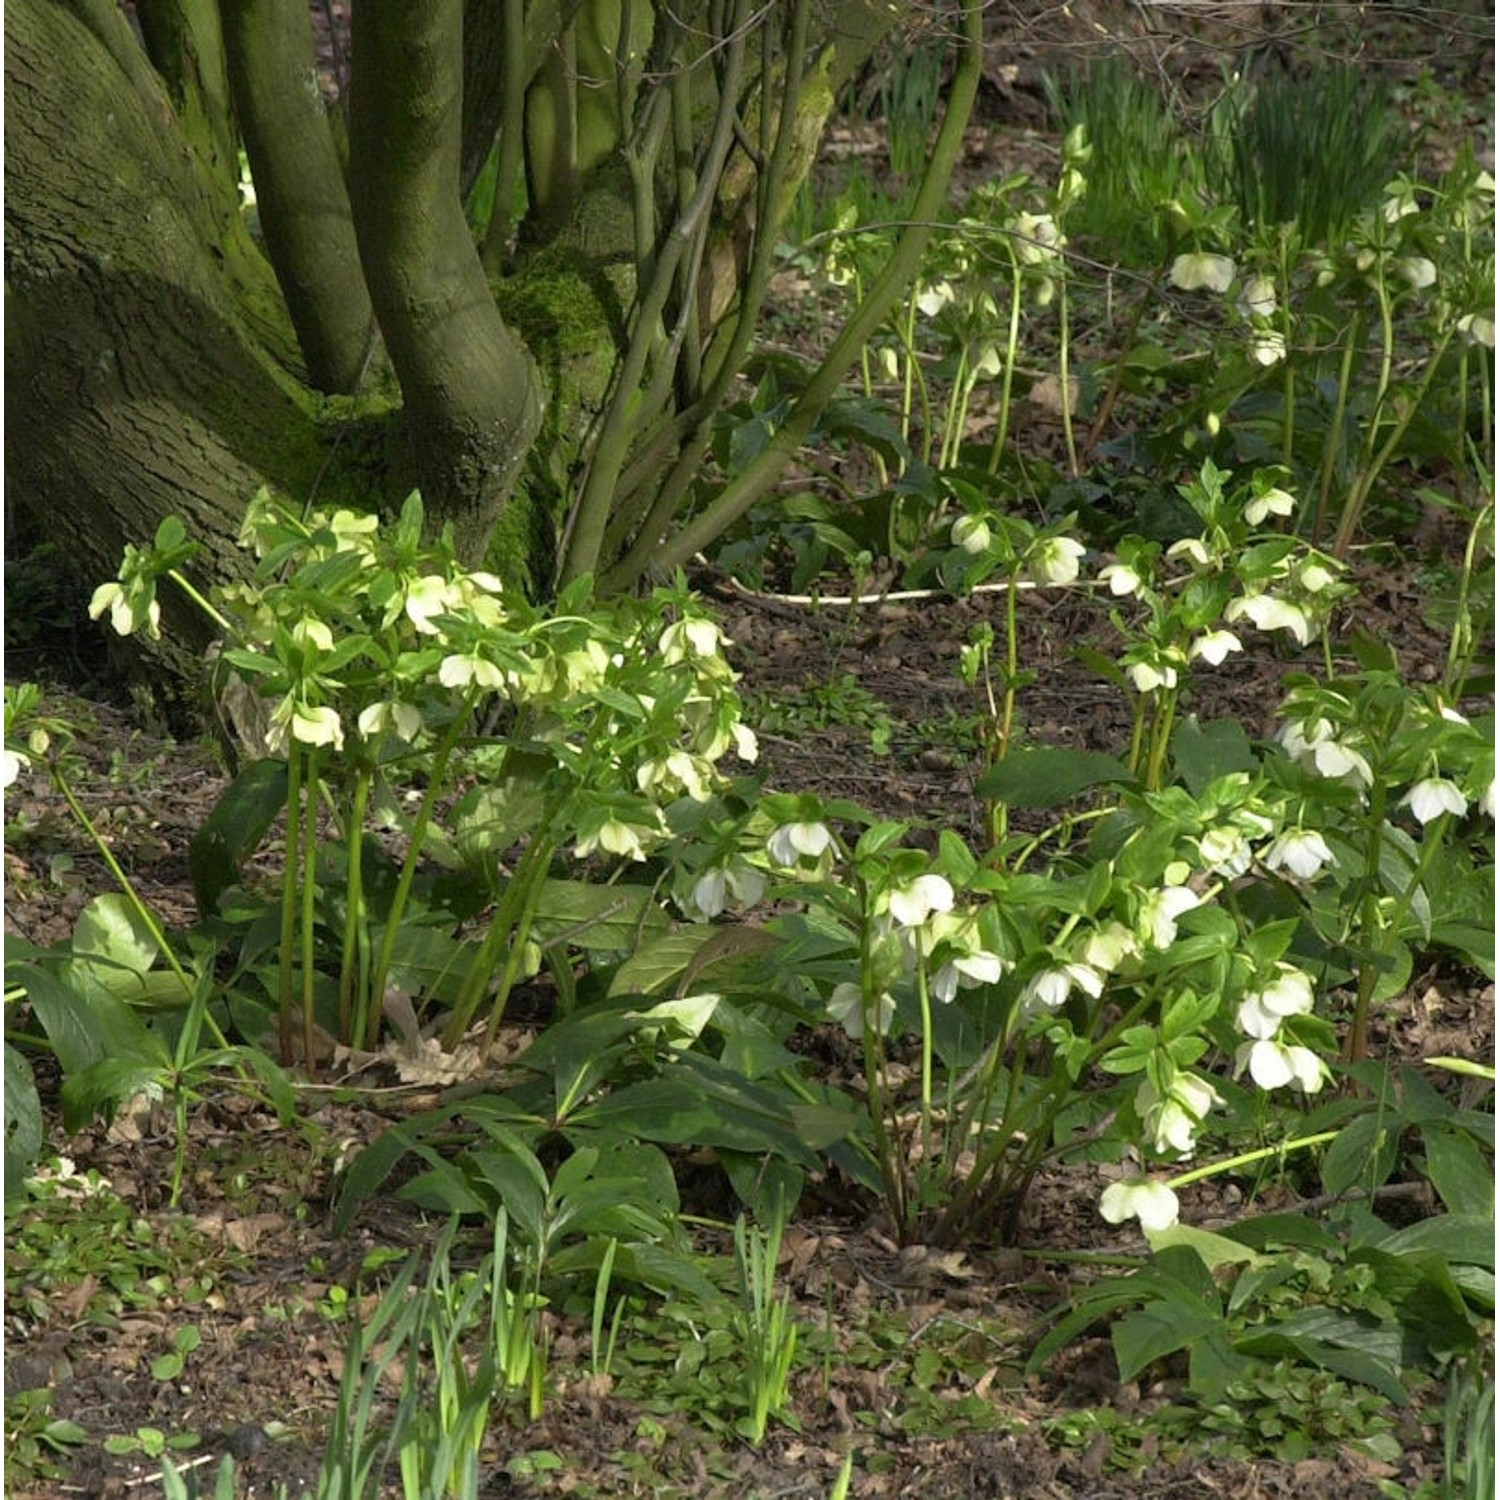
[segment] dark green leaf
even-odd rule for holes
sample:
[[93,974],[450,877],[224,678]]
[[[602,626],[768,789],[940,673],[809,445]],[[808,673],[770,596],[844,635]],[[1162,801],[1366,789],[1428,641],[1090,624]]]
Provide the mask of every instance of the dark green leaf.
[[1016,750],[981,776],[975,789],[982,798],[1021,808],[1050,808],[1060,806],[1089,788],[1108,783],[1124,783],[1132,780],[1130,773],[1118,759],[1100,752],[1045,747]]
[[3,1108],[5,1135],[4,1167],[5,1171],[5,1198],[8,1205],[24,1196],[24,1179],[41,1149],[43,1134],[40,1104],[30,1063],[15,1047],[6,1042],[5,1048]]
[[189,842],[188,863],[199,913],[209,917],[217,912],[219,896],[230,886],[239,883],[242,861],[260,845],[271,825],[285,805],[287,793],[287,767],[283,760],[258,760],[247,765],[221,795],[212,812]]
[[1176,769],[1188,791],[1195,797],[1200,796],[1206,787],[1218,777],[1234,772],[1255,772],[1258,762],[1253,747],[1243,728],[1237,720],[1225,719],[1214,720],[1202,725],[1190,717],[1180,722],[1172,734],[1171,747]]

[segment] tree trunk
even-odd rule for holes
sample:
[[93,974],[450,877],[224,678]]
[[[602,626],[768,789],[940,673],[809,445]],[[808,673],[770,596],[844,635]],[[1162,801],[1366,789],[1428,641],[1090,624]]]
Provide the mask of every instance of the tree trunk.
[[[175,510],[209,550],[208,567],[224,576],[244,568],[234,544],[247,502],[262,484],[304,495],[325,458],[312,405],[267,349],[263,334],[291,361],[296,352],[274,282],[253,246],[222,220],[197,158],[182,148],[167,100],[120,11],[111,2],[68,7],[45,0],[11,0],[4,12],[8,128],[5,139],[8,318],[6,343],[8,496],[49,537],[65,526],[65,553],[82,588],[114,576],[125,543],[151,536],[163,515]],[[205,639],[200,621],[170,612],[157,666],[177,677]],[[253,311],[253,327],[243,314],[241,296]]]
[[420,8],[370,5],[355,7],[353,41],[357,60],[351,96],[351,184],[361,263],[390,357],[402,384],[405,427],[428,504],[453,524],[461,549],[473,559],[482,554],[541,425],[541,400],[531,360],[501,319],[466,222],[461,194],[462,0],[433,0]]

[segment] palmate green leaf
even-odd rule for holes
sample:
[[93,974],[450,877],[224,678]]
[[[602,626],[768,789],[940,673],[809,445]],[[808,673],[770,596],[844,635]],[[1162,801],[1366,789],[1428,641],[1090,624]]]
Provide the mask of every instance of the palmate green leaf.
[[1409,1353],[1401,1327],[1393,1323],[1322,1307],[1302,1309],[1273,1326],[1233,1340],[1235,1352],[1273,1361],[1288,1357],[1318,1366],[1344,1378],[1372,1387],[1396,1404],[1405,1404],[1409,1396],[1399,1377]]
[[41,964],[25,963],[8,967],[7,982],[24,986],[33,1011],[44,1027],[66,1077],[105,1057],[146,1062],[161,1065],[168,1060],[162,1041],[149,1032],[131,1007],[109,991],[84,967],[70,963],[65,981]]
[[68,1076],[62,1086],[61,1097],[64,1126],[77,1130],[96,1117],[110,1115],[115,1106],[143,1093],[156,1100],[165,1096],[164,1081],[168,1064],[164,1047],[161,1061],[154,1063],[137,1059],[105,1057]]
[[39,1154],[43,1139],[41,1108],[30,1063],[18,1049],[5,1043],[3,1106],[5,1138],[4,1159],[6,1204],[24,1197],[24,1178]]
[[488,1131],[500,1125],[509,1125],[523,1141],[539,1130],[539,1122],[497,1095],[459,1100],[417,1115],[385,1131],[360,1152],[345,1171],[334,1216],[335,1233],[343,1235],[362,1202],[378,1191],[400,1160],[408,1154],[418,1154],[436,1170],[448,1165],[422,1138],[448,1128],[457,1117],[468,1117],[476,1130]]
[[1399,1255],[1428,1251],[1440,1253],[1450,1265],[1471,1265],[1493,1271],[1495,1267],[1494,1217],[1490,1214],[1447,1213],[1434,1216],[1393,1232],[1379,1241],[1378,1248],[1388,1254]]
[[1234,772],[1254,772],[1259,767],[1255,751],[1242,725],[1235,719],[1217,719],[1201,725],[1191,716],[1179,722],[1171,736],[1171,750],[1175,767],[1188,791],[1195,797],[1201,796],[1206,787],[1219,777]]
[[983,774],[976,785],[976,792],[983,798],[1019,808],[1042,809],[1058,807],[1092,787],[1114,783],[1130,783],[1133,779],[1127,768],[1115,757],[1099,752],[1046,747],[1018,749]]
[[1324,1154],[1321,1173],[1325,1192],[1337,1196],[1357,1184],[1372,1190],[1385,1182],[1394,1168],[1397,1149],[1397,1132],[1388,1118],[1383,1120],[1374,1113],[1356,1119],[1343,1128]]
[[1440,1123],[1428,1122],[1420,1127],[1426,1154],[1428,1176],[1447,1209],[1456,1214],[1493,1217],[1495,1208],[1494,1164],[1470,1137],[1445,1128]]
[[570,945],[594,951],[635,952],[647,936],[662,932],[670,925],[666,913],[656,904],[652,887],[621,883],[605,885],[561,879],[548,879],[543,883],[534,923],[534,935],[544,944],[565,939]]
[[711,974],[731,973],[736,962],[777,948],[781,941],[765,929],[738,925],[683,927],[648,940],[618,968],[610,981],[610,996],[628,994],[652,995],[665,992],[675,979],[679,995]]
[[1112,1326],[1111,1337],[1121,1380],[1126,1381],[1157,1360],[1212,1338],[1224,1339],[1223,1313],[1185,1292],[1168,1300],[1155,1302],[1122,1317]]
[[145,974],[157,959],[159,950],[156,939],[135,908],[122,894],[111,893],[97,896],[87,904],[76,921],[71,946],[74,954],[100,958],[137,974]]

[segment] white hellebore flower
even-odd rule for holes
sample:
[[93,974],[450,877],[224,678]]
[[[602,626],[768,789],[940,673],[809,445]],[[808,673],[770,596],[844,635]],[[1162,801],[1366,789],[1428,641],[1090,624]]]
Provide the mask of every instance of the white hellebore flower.
[[1467,799],[1455,783],[1440,777],[1429,777],[1415,783],[1401,800],[1401,805],[1408,806],[1420,824],[1425,825],[1446,813],[1462,817],[1468,809]]
[[692,903],[705,918],[711,919],[723,913],[730,896],[743,905],[755,905],[764,893],[765,881],[760,872],[747,865],[734,864],[727,866],[717,866],[705,871],[694,885],[691,897]]
[[1278,977],[1260,990],[1245,994],[1237,1012],[1236,1021],[1241,1031],[1251,1038],[1259,1040],[1275,1037],[1286,1017],[1311,1012],[1313,1004],[1312,981],[1307,974],[1288,964],[1278,964]]
[[1086,550],[1083,544],[1070,537],[1052,537],[1042,541],[1034,547],[1029,559],[1030,568],[1040,582],[1056,585],[1073,583],[1078,577],[1080,561]]
[[1165,949],[1174,942],[1177,934],[1177,919],[1186,912],[1198,906],[1201,898],[1186,885],[1164,887],[1147,893],[1141,898],[1136,927],[1143,940],[1154,948]]
[[954,902],[954,891],[948,880],[940,875],[929,873],[920,876],[908,884],[891,889],[888,895],[888,909],[892,918],[902,927],[916,927],[922,925],[933,912],[950,912]]
[[30,769],[30,758],[23,753],[4,749],[0,754],[0,786],[8,787],[14,784],[22,772]]
[[1415,256],[1404,258],[1397,262],[1396,269],[1415,290],[1422,290],[1433,285],[1437,279],[1437,270],[1435,264],[1426,257]]
[[1143,1080],[1136,1093],[1136,1111],[1152,1134],[1153,1149],[1160,1154],[1171,1152],[1179,1156],[1191,1153],[1195,1147],[1197,1130],[1211,1109],[1222,1102],[1221,1096],[1207,1083],[1191,1074],[1183,1074],[1176,1077],[1166,1098],[1161,1098],[1149,1080]]
[[832,834],[822,822],[797,822],[783,825],[775,830],[767,840],[767,851],[773,861],[784,867],[796,866],[802,858],[817,860],[833,843]]
[[1285,831],[1274,840],[1261,857],[1267,870],[1285,870],[1297,879],[1312,880],[1334,857],[1322,834],[1315,830],[1298,828]]
[[1251,1076],[1258,1086],[1269,1091],[1294,1083],[1306,1093],[1317,1092],[1323,1080],[1323,1066],[1317,1055],[1308,1048],[1267,1038],[1246,1043],[1238,1049],[1236,1056],[1237,1071],[1248,1066]]
[[1133,567],[1121,562],[1114,562],[1100,570],[1099,580],[1107,585],[1111,594],[1117,597],[1128,595],[1137,595],[1144,590],[1144,581]]
[[1293,721],[1284,726],[1278,737],[1286,753],[1300,764],[1331,780],[1339,780],[1368,787],[1373,783],[1373,771],[1362,753],[1339,741],[1334,735],[1333,727],[1327,720],[1319,718],[1304,724]]
[[1496,818],[1497,808],[1497,787],[1496,780],[1492,778],[1479,800],[1479,809],[1493,820]]
[[[98,619],[108,608],[112,628],[122,636],[127,636],[141,624],[120,582],[109,582],[99,586],[94,592],[89,608],[90,619]],[[159,601],[153,597],[148,604],[145,622],[146,633],[153,639],[158,638],[161,612]]]
[[[846,981],[836,985],[827,1002],[828,1013],[844,1030],[851,1039],[859,1041],[865,1034],[865,1009],[860,986]],[[876,1003],[876,1024],[880,1035],[885,1034],[894,1015],[895,1003],[889,993],[881,993]]]
[[1203,252],[1181,254],[1175,258],[1170,273],[1170,280],[1173,286],[1185,291],[1206,290],[1221,293],[1227,291],[1235,276],[1235,264],[1229,257]]
[[950,282],[943,280],[922,290],[916,298],[916,307],[926,317],[934,317],[955,299],[955,292]]
[[947,962],[932,979],[932,996],[941,1003],[947,1004],[953,1001],[959,989],[998,982],[1004,971],[1004,963],[998,955],[983,950],[956,956]]
[[1061,1009],[1075,985],[1096,1000],[1102,993],[1105,976],[1089,964],[1068,962],[1038,972],[1027,981],[1021,997],[1024,1014],[1034,1014],[1039,1010],[1056,1011]]
[[1132,1217],[1138,1218],[1144,1231],[1159,1231],[1171,1227],[1178,1219],[1179,1203],[1175,1192],[1163,1182],[1145,1178],[1134,1178],[1111,1184],[1103,1193],[1100,1204],[1101,1215],[1108,1223],[1119,1224]]
[[1312,636],[1312,621],[1307,612],[1297,605],[1271,595],[1262,593],[1242,596],[1231,601],[1225,611],[1225,619],[1231,622],[1242,617],[1248,618],[1259,629],[1266,631],[1281,629],[1288,630],[1301,645],[1306,645]]
[[1233,632],[1225,630],[1211,630],[1194,640],[1188,650],[1189,660],[1202,659],[1215,666],[1222,664],[1229,654],[1243,650],[1241,642]]
[[1249,525],[1257,526],[1263,523],[1269,515],[1291,516],[1296,508],[1296,500],[1290,493],[1278,487],[1272,487],[1262,494],[1254,496],[1245,507],[1244,518]]

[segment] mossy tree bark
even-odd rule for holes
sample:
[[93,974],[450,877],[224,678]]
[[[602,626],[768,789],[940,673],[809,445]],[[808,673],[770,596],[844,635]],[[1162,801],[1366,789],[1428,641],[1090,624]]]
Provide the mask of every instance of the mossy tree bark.
[[[432,524],[453,523],[470,557],[485,547],[511,577],[537,587],[591,570],[610,587],[633,587],[666,550],[766,297],[779,223],[808,167],[839,90],[901,14],[884,0],[728,0],[437,0],[421,7],[355,6],[352,81],[334,122],[312,88],[306,13],[291,0],[140,0],[145,47],[114,0],[13,0],[6,8],[9,447],[12,501],[52,528],[66,506],[70,558],[89,585],[113,574],[124,544],[151,536],[164,514],[181,514],[221,575],[242,561],[233,544],[248,499],[264,484],[292,497],[386,509],[419,486]],[[470,226],[464,199],[497,138],[502,172],[519,173],[529,113],[532,204],[512,243],[508,221]],[[228,87],[256,175],[266,242],[254,240],[238,208],[225,102]]]
[[[151,537],[162,516],[176,510],[208,549],[210,566],[227,574],[241,565],[234,543],[248,498],[264,483],[302,494],[324,458],[314,413],[291,374],[298,356],[274,281],[259,254],[239,236],[195,154],[184,150],[169,103],[119,8],[107,0],[13,0],[4,11],[8,116],[5,142],[8,317],[6,348],[8,502],[29,514],[38,535],[59,538],[81,588],[114,575],[125,543]],[[170,675],[179,675],[202,637],[196,621],[184,613],[161,646]]]
[[453,524],[461,545],[471,557],[482,553],[541,424],[541,402],[533,365],[499,315],[467,223],[461,195],[462,0],[434,0],[418,9],[376,5],[355,7],[353,43],[357,61],[351,96],[351,174],[356,228],[363,271],[404,396],[405,425],[428,504]]
[[349,200],[327,112],[315,84],[317,73],[313,34],[307,0],[239,0],[223,7],[225,46],[236,114],[252,171],[263,237],[303,351],[311,383],[320,391],[350,393],[356,388],[372,350],[375,331],[370,300],[361,276]]

